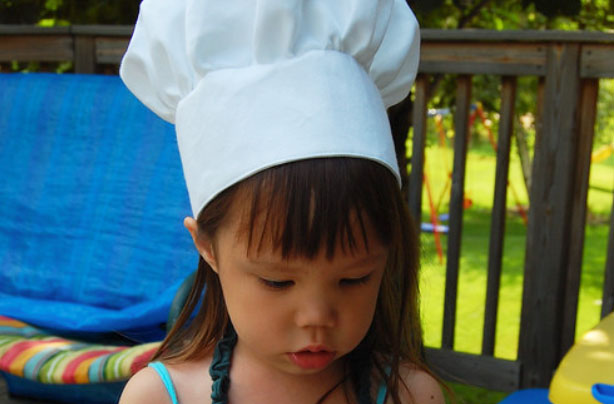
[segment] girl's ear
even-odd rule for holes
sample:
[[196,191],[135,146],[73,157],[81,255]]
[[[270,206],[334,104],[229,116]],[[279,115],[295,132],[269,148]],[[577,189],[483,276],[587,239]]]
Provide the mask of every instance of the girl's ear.
[[218,272],[217,263],[214,252],[213,245],[211,241],[208,237],[198,237],[198,228],[197,223],[195,219],[187,216],[184,220],[184,225],[189,232],[193,240],[194,244],[196,248],[199,253],[203,258],[211,267],[215,272]]

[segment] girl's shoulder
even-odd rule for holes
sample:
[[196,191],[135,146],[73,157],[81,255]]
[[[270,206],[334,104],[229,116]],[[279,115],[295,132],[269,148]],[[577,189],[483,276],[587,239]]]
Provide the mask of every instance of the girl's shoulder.
[[153,368],[147,367],[142,369],[132,376],[126,385],[119,400],[119,404],[166,404],[171,403],[167,390],[158,373]]
[[445,398],[439,381],[432,375],[412,363],[407,362],[400,364],[399,375],[407,389],[401,387],[399,392],[401,401],[403,403],[436,404],[445,404]]
[[[151,367],[146,367],[137,372],[127,383],[118,404],[167,404],[174,403],[170,395],[174,394],[179,404],[187,404],[200,401],[195,397],[208,397],[211,393],[211,382],[208,370],[211,358],[177,363],[163,363],[163,367],[167,372],[169,379],[165,382],[160,372]],[[172,394],[170,390],[175,390]]]

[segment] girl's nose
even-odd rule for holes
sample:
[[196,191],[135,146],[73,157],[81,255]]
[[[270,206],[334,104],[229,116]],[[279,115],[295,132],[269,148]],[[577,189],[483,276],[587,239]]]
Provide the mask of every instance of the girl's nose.
[[305,300],[301,303],[296,313],[296,322],[299,327],[303,328],[307,327],[322,328],[330,328],[335,326],[337,321],[337,309],[335,304],[320,296]]

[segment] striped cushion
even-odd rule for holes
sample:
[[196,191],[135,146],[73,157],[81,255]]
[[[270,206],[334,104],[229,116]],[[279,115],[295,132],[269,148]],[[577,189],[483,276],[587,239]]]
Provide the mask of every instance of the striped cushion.
[[24,323],[4,316],[0,316],[0,370],[17,376],[47,384],[83,384],[119,381],[127,379],[147,364],[159,346],[159,342],[144,344],[131,347],[102,345],[85,343],[52,336]]

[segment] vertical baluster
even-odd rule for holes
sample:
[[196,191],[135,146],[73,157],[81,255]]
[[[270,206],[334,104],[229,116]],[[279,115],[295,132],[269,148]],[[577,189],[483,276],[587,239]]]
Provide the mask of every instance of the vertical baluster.
[[566,285],[564,301],[562,333],[561,340],[561,356],[571,348],[575,339],[576,323],[584,243],[591,158],[597,110],[599,83],[598,79],[583,79],[581,85],[581,91],[579,107],[579,131],[576,161],[574,173],[574,187],[572,195],[572,207],[569,252],[569,259],[567,264]]
[[490,236],[487,287],[482,348],[482,354],[492,356],[494,352],[499,295],[505,228],[506,202],[510,156],[511,140],[514,126],[517,77],[509,76],[502,79],[502,100],[499,127],[499,136],[497,148],[497,164]]
[[455,123],[454,160],[450,205],[450,214],[447,261],[442,344],[442,348],[453,349],[457,301],[459,264],[460,258],[464,197],[464,191],[467,145],[469,129],[469,112],[471,100],[471,91],[472,77],[468,75],[458,76],[457,83]]
[[410,210],[417,224],[421,222],[421,207],[423,183],[424,163],[424,156],[426,140],[427,116],[427,103],[428,97],[427,93],[428,85],[428,76],[422,74],[417,77],[415,85],[415,98],[413,108],[413,133],[410,182],[409,185],[409,194],[408,198]]

